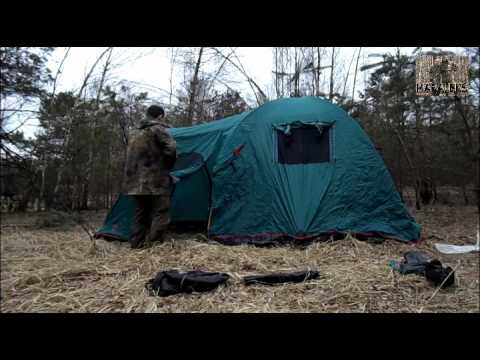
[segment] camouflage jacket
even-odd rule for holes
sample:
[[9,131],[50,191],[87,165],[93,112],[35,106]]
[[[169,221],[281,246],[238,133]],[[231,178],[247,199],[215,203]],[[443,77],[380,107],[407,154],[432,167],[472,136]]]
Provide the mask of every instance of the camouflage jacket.
[[140,126],[130,133],[125,167],[124,188],[126,194],[131,195],[164,195],[169,194],[171,183],[169,172],[174,166],[176,158],[176,143],[172,136],[166,130],[166,126],[160,123],[147,118],[141,122]]

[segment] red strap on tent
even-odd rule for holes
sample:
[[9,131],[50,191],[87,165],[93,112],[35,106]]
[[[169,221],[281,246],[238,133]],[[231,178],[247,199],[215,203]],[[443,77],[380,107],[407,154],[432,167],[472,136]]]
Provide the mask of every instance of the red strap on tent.
[[233,155],[237,157],[240,156],[240,153],[243,148],[246,145],[244,144],[243,144],[239,146],[233,150]]

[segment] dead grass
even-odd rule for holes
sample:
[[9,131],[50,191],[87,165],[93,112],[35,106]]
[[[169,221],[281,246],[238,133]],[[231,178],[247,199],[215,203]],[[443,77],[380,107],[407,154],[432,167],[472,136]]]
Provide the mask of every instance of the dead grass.
[[[387,265],[389,260],[400,259],[405,251],[412,249],[411,245],[390,241],[377,245],[361,242],[351,237],[344,240],[315,243],[305,248],[286,247],[272,248],[257,248],[250,246],[231,247],[208,243],[195,234],[169,234],[167,242],[147,249],[133,250],[125,243],[97,241],[95,248],[80,227],[60,231],[53,229],[39,230],[26,226],[4,226],[12,222],[26,224],[32,221],[29,215],[23,218],[2,216],[1,257],[1,312],[420,312],[479,312],[479,254],[443,255],[435,251],[433,244],[438,241],[459,244],[474,243],[478,216],[474,207],[447,207],[436,206],[417,212],[417,219],[424,227],[425,241],[416,248],[453,267],[457,266],[457,285],[453,288],[440,291],[429,301],[436,290],[417,275],[404,276],[393,273]],[[182,271],[195,270],[229,272],[232,276],[229,286],[204,294],[179,295],[162,298],[148,296],[143,284],[159,271],[172,268]],[[306,283],[269,287],[260,285],[246,287],[240,282],[243,275],[279,271],[292,271],[304,269],[319,269],[321,278]],[[97,215],[94,220],[98,226],[103,217]]]

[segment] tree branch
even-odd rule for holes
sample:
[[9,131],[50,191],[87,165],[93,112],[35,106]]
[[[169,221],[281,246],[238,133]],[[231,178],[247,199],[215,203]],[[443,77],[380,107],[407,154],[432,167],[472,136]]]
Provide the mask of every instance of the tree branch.
[[[234,49],[230,48],[232,53],[238,61],[239,65],[230,59],[229,55],[228,57],[223,54],[220,50],[216,48],[212,48],[212,49],[234,66],[237,70],[239,70],[242,75],[246,78],[250,85],[254,93],[257,100],[258,105],[260,105],[268,98],[265,94],[255,81],[247,74],[236,53]],[[255,89],[255,87],[262,97],[262,101],[259,100],[256,93]]]
[[71,47],[68,47],[66,52],[57,70],[53,83],[53,87],[51,97],[51,99],[53,99],[55,95],[57,82],[58,78],[61,73],[62,68],[66,60],[71,49]]

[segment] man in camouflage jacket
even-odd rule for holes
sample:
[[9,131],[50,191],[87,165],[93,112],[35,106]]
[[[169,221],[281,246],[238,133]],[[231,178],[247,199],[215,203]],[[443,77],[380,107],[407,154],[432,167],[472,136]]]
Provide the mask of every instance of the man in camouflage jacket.
[[170,205],[170,195],[172,186],[170,172],[174,166],[176,158],[176,143],[172,136],[166,131],[167,125],[161,122],[164,116],[164,110],[160,106],[152,105],[147,109],[147,117],[130,133],[125,170],[125,193],[133,197],[135,204],[135,212],[132,235],[130,239],[131,248],[139,248],[146,242],[163,241],[164,233],[170,221],[169,211]]

